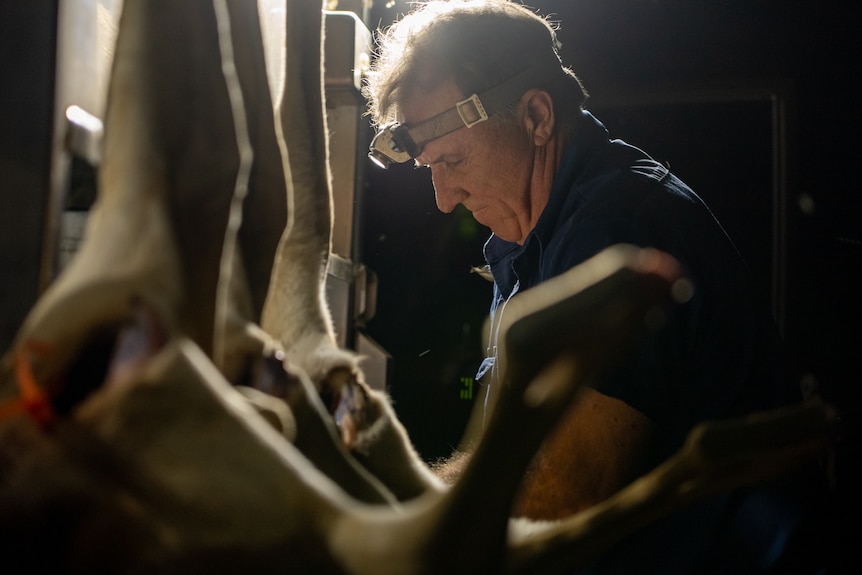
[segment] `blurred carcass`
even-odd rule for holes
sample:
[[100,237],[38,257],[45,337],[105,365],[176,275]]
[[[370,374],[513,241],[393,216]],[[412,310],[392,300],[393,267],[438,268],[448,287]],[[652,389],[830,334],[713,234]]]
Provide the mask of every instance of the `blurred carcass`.
[[[602,505],[554,525],[529,525],[508,520],[512,500],[531,455],[585,380],[632,344],[650,310],[672,304],[672,285],[681,279],[673,261],[659,253],[620,246],[512,301],[503,324],[506,385],[487,424],[482,427],[474,455],[456,485],[444,489],[416,455],[385,396],[366,387],[357,357],[336,347],[322,292],[331,222],[321,79],[321,5],[307,0],[287,0],[285,81],[273,114],[255,3],[239,0],[125,0],[109,93],[99,195],[80,254],[33,308],[0,370],[0,543],[7,572],[127,573],[142,572],[293,572],[372,574],[564,572],[584,563],[645,523],[717,490],[773,477],[823,449],[829,440],[832,412],[819,404],[701,428],[683,453]],[[591,325],[590,338],[579,337],[572,324]],[[339,430],[328,411],[337,411]]]

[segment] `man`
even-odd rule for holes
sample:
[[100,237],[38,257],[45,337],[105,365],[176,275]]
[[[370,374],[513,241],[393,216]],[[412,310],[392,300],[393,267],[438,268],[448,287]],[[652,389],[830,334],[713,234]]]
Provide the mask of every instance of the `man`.
[[[378,54],[366,86],[370,114],[380,130],[372,145],[371,156],[381,164],[408,161],[430,168],[439,210],[450,213],[460,202],[493,233],[483,250],[494,280],[490,353],[480,372],[492,395],[494,390],[494,329],[510,297],[573,267],[612,244],[625,243],[655,247],[676,257],[694,284],[694,296],[671,317],[663,330],[650,336],[633,358],[622,358],[612,374],[591,383],[535,459],[514,514],[534,519],[558,519],[600,502],[677,450],[698,421],[739,415],[801,399],[782,369],[779,340],[767,310],[755,300],[741,256],[707,207],[692,190],[642,151],[609,136],[603,125],[583,108],[587,95],[578,78],[561,64],[554,28],[530,9],[505,0],[426,3],[380,34]],[[655,526],[595,567],[600,572],[629,572],[635,565],[663,573],[763,572],[774,563],[798,515],[776,497],[729,494]]]

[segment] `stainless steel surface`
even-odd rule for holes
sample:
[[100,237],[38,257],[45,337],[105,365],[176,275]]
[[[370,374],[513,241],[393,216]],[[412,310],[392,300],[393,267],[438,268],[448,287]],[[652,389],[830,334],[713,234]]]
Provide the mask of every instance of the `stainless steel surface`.
[[75,229],[66,229],[63,224],[63,205],[68,190],[72,150],[68,149],[70,124],[66,119],[66,113],[70,106],[76,106],[96,118],[103,118],[118,24],[123,0],[64,0],[59,2],[58,15],[56,76],[50,175],[50,190],[46,210],[40,281],[42,289],[48,286],[60,270],[60,245],[68,243],[69,235],[77,234],[79,222],[75,223]]

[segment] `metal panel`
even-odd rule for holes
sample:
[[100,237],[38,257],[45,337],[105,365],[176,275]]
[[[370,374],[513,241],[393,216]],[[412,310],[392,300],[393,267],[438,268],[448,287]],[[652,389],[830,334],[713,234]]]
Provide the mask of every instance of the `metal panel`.
[[[91,155],[92,148],[98,148],[99,126],[91,127],[89,142],[87,138],[87,124],[70,122],[66,112],[74,105],[97,122],[104,116],[109,79],[122,4],[122,0],[65,0],[59,3],[57,39],[57,59],[53,133],[51,144],[50,192],[46,207],[40,281],[43,289],[51,283],[80,243],[86,218],[87,205],[80,205],[66,213],[72,176],[73,156],[77,155],[92,163],[98,160]],[[69,135],[76,130],[80,137],[72,142]],[[79,150],[73,150],[69,143],[77,143]]]

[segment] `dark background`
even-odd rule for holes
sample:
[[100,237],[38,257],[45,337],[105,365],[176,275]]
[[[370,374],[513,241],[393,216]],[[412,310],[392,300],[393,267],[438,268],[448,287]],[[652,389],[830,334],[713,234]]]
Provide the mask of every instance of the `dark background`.
[[[815,387],[844,411],[849,426],[839,465],[843,471],[859,461],[856,425],[860,402],[860,295],[862,288],[862,205],[858,175],[860,112],[853,84],[860,64],[859,20],[852,3],[745,0],[702,2],[675,0],[536,0],[529,4],[558,21],[563,60],[580,76],[591,96],[587,106],[619,137],[642,148],[669,167],[706,199],[743,252],[765,297],[771,301],[801,385]],[[398,165],[384,172],[369,167],[363,204],[362,261],[379,275],[378,312],[364,330],[393,355],[389,385],[396,407],[424,457],[434,460],[456,446],[473,400],[465,399],[468,383],[482,357],[480,330],[490,298],[490,285],[468,270],[482,263],[481,247],[489,233],[463,212],[443,216],[436,209],[428,171]],[[378,1],[372,11],[369,28],[390,23],[406,7],[403,1],[388,7]],[[776,152],[781,170],[773,169]]]
[[[581,77],[592,96],[587,106],[619,137],[641,147],[671,168],[709,201],[749,261],[765,297],[771,299],[801,382],[816,386],[845,413],[848,429],[839,468],[852,467],[857,460],[861,344],[859,295],[862,291],[862,215],[858,177],[859,90],[854,88],[861,53],[856,2],[736,0],[718,1],[648,0],[536,0],[531,4],[560,22],[563,60]],[[459,442],[466,418],[481,391],[470,381],[482,356],[480,332],[490,298],[490,285],[468,270],[482,263],[481,247],[488,233],[462,211],[446,216],[436,210],[428,172],[398,165],[386,173],[369,168],[362,197],[361,259],[379,278],[378,314],[363,329],[392,355],[388,389],[421,454],[429,460],[445,455]],[[0,0],[0,348],[5,349],[37,295],[44,208],[48,183],[57,0]],[[369,28],[390,23],[407,3],[378,0],[369,11]],[[776,174],[772,163],[779,150],[782,170]],[[775,110],[782,112],[777,132]]]

